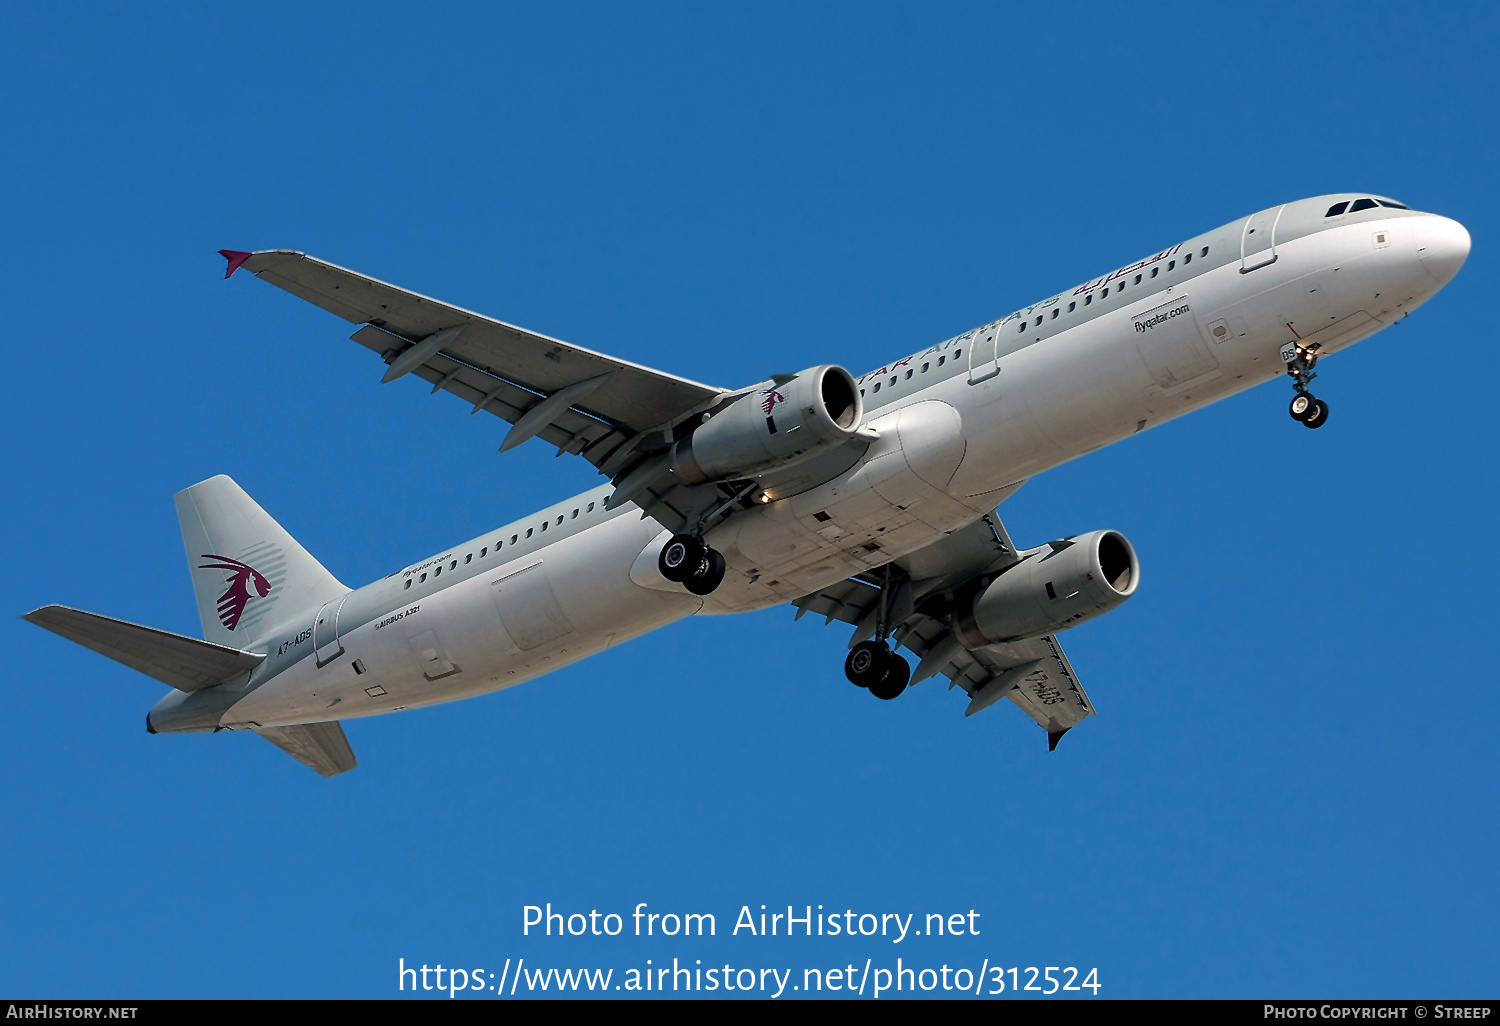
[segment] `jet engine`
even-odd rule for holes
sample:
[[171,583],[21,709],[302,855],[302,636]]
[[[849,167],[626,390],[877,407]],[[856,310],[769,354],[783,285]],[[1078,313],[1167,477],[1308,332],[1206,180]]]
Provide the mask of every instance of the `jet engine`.
[[1129,542],[1116,531],[1102,530],[1049,543],[1030,552],[975,592],[969,601],[961,601],[954,631],[968,648],[1038,637],[1075,626],[1118,606],[1133,594],[1139,582],[1138,558]]
[[852,438],[862,419],[862,399],[853,377],[840,366],[826,365],[810,368],[788,379],[750,391],[694,429],[690,435],[676,443],[670,463],[676,478],[687,484],[753,475],[804,460]]

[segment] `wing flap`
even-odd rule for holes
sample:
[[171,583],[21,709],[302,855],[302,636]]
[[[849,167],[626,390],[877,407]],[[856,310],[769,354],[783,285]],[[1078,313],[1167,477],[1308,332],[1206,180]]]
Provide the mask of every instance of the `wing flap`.
[[59,605],[50,605],[23,615],[24,619],[182,691],[192,691],[211,687],[250,672],[264,659],[264,655],[247,652]]
[[278,727],[255,727],[255,732],[326,778],[356,768],[357,761],[338,720],[317,723]]

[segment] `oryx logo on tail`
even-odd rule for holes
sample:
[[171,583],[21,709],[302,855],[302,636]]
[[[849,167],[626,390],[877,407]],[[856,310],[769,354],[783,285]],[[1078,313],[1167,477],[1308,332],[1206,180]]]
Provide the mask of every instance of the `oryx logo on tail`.
[[[270,594],[273,586],[265,576],[247,564],[229,557],[213,554],[204,554],[200,557],[221,562],[200,565],[198,569],[216,569],[228,571],[231,575],[226,579],[227,589],[219,598],[217,608],[221,622],[228,631],[234,631],[251,599],[256,596],[264,598]],[[251,594],[252,581],[256,594]]]

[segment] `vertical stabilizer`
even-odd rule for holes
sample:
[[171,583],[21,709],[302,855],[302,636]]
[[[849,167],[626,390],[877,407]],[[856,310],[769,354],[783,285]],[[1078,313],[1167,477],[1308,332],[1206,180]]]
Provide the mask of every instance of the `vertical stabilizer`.
[[205,640],[243,650],[278,624],[303,611],[314,612],[323,603],[350,590],[339,582],[230,478],[221,474],[176,494],[175,498]]

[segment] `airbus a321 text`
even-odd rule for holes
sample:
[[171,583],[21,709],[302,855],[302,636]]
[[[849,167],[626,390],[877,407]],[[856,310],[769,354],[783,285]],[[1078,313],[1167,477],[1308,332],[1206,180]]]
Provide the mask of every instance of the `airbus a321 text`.
[[292,251],[222,252],[229,264],[360,326],[351,337],[385,362],[384,382],[416,378],[510,424],[501,451],[535,438],[593,463],[608,483],[454,546],[358,590],[344,586],[227,476],[184,489],[175,498],[206,640],[184,637],[53,604],[25,618],[172,686],[146,717],[151,733],[251,729],[326,776],[356,765],[339,721],[471,697],[521,683],[689,615],[738,613],[780,604],[853,626],[844,673],[877,699],[894,700],[910,686],[942,676],[964,691],[969,715],[1007,698],[1047,732],[1049,746],[1095,711],[1057,635],[1126,601],[1141,584],[1136,552],[1119,532],[1098,529],[1018,550],[995,510],[1034,474],[1263,382],[1286,377],[1295,429],[1323,426],[1331,408],[1311,387],[1320,360],[1402,319],[1442,288],[1466,261],[1471,239],[1459,222],[1368,194],[1336,194],[1287,203],[1244,217],[862,375],[824,364],[734,389],[714,387],[603,355],[445,304]]

